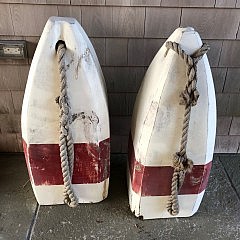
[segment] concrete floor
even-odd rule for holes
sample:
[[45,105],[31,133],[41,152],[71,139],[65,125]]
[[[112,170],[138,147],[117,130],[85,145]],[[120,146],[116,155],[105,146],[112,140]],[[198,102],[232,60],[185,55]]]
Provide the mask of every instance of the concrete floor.
[[38,206],[36,202],[29,182],[26,168],[24,158],[22,154],[2,154],[0,157],[1,171],[0,180],[0,240],[29,239],[37,240],[42,239],[46,240],[51,239],[57,240],[66,239],[82,239],[86,240],[95,239],[128,239],[130,240],[141,239],[151,240],[156,239],[200,240],[211,239],[229,239],[231,240],[240,239],[240,155],[215,155],[214,161],[208,187],[202,203],[197,214],[190,218],[185,218],[146,220],[144,221],[136,218],[131,212],[128,205],[128,201],[125,175],[126,169],[126,156],[120,155],[113,155],[111,161],[111,173],[109,197],[103,202],[96,204],[81,204],[75,209],[71,209],[64,205],[54,206]]

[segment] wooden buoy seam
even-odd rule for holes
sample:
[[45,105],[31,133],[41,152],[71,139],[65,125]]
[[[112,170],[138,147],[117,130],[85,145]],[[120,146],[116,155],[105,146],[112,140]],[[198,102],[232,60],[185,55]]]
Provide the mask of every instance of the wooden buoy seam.
[[182,131],[180,151],[174,155],[173,164],[174,171],[172,179],[171,188],[171,195],[168,201],[167,206],[167,210],[171,215],[175,216],[179,213],[179,209],[178,194],[184,181],[186,173],[192,171],[193,164],[192,160],[188,159],[186,151],[187,144],[188,138],[188,134],[191,111],[191,107],[196,105],[199,97],[199,93],[196,87],[197,83],[197,64],[204,54],[209,50],[209,46],[204,43],[201,48],[200,48],[190,56],[191,55],[186,54],[179,44],[175,42],[168,41],[166,44],[167,52],[166,50],[165,57],[168,53],[169,49],[171,49],[177,53],[184,61],[186,65],[186,73],[188,80],[184,90],[180,95],[180,104],[185,104],[185,110]]

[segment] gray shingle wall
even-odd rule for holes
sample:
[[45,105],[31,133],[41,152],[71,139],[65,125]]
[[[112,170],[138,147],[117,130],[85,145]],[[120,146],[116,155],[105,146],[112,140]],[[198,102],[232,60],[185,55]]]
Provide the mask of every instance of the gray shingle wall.
[[44,26],[48,18],[53,15],[60,16],[70,16],[75,18],[80,22],[91,39],[100,61],[107,84],[109,101],[109,109],[111,117],[112,152],[127,153],[127,143],[132,111],[136,95],[147,68],[159,48],[174,29],[180,26],[193,26],[200,34],[203,40],[211,45],[211,49],[208,55],[214,79],[217,100],[218,116],[217,138],[215,152],[239,152],[240,130],[240,31],[239,27],[240,21],[240,0],[207,0],[203,1],[191,0],[60,0],[0,0],[0,23],[0,36],[0,40],[13,39],[23,39],[27,41],[28,58],[24,60],[0,60],[0,147],[0,151],[22,151],[20,127],[20,116],[22,100],[28,72],[36,46]]

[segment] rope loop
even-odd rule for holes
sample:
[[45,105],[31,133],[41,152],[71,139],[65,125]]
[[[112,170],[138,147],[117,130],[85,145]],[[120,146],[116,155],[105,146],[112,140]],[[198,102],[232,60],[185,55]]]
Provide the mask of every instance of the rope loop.
[[66,47],[64,42],[59,42],[56,47],[60,77],[60,83],[61,81],[60,90],[60,96],[55,99],[56,103],[59,105],[60,111],[60,134],[59,139],[60,153],[62,173],[63,177],[64,189],[64,203],[71,207],[76,207],[78,204],[78,200],[74,192],[71,181],[73,172],[74,152],[73,140],[72,137],[69,126],[70,124],[70,109],[67,94],[67,85],[66,76],[65,59]]
[[204,43],[200,48],[191,55],[186,54],[179,44],[175,42],[168,41],[165,45],[167,49],[165,55],[166,56],[171,49],[179,55],[183,60],[186,66],[186,73],[188,81],[187,82],[185,88],[180,95],[180,104],[185,106],[185,110],[183,122],[182,131],[180,151],[175,154],[173,160],[173,167],[174,169],[171,186],[171,195],[168,201],[167,206],[167,210],[171,215],[176,216],[179,212],[178,194],[181,188],[185,178],[186,173],[191,173],[193,166],[193,161],[188,158],[186,152],[188,136],[189,124],[190,120],[191,108],[196,105],[199,97],[199,93],[197,89],[197,64],[203,56],[209,49],[209,45]]

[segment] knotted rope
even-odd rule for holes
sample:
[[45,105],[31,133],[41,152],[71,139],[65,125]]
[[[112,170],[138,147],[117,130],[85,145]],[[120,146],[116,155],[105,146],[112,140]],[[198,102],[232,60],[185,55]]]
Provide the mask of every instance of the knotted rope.
[[66,47],[64,43],[60,42],[57,46],[57,52],[58,64],[60,76],[61,85],[60,94],[59,98],[56,100],[59,105],[60,109],[60,135],[59,140],[61,164],[63,178],[64,188],[64,202],[71,207],[76,207],[78,203],[78,200],[74,193],[71,182],[73,171],[74,152],[74,148],[72,136],[69,127],[70,112],[70,108],[68,103],[67,90],[66,72],[65,65],[65,59]]
[[180,95],[181,100],[180,104],[185,105],[185,110],[182,131],[180,151],[175,154],[173,161],[173,165],[174,171],[172,179],[171,190],[171,195],[168,201],[167,205],[167,209],[170,214],[174,216],[178,214],[179,212],[178,194],[180,190],[185,178],[185,174],[192,171],[193,164],[192,160],[188,159],[186,152],[187,143],[188,137],[189,124],[190,120],[191,108],[196,105],[199,97],[198,91],[196,87],[197,81],[197,64],[204,54],[209,50],[209,46],[207,44],[203,44],[202,47],[192,54],[191,56],[185,53],[181,48],[179,44],[174,42],[168,41],[166,44],[167,50],[165,56],[166,56],[170,48],[177,53],[184,61],[186,65],[186,73],[188,80],[184,90]]

